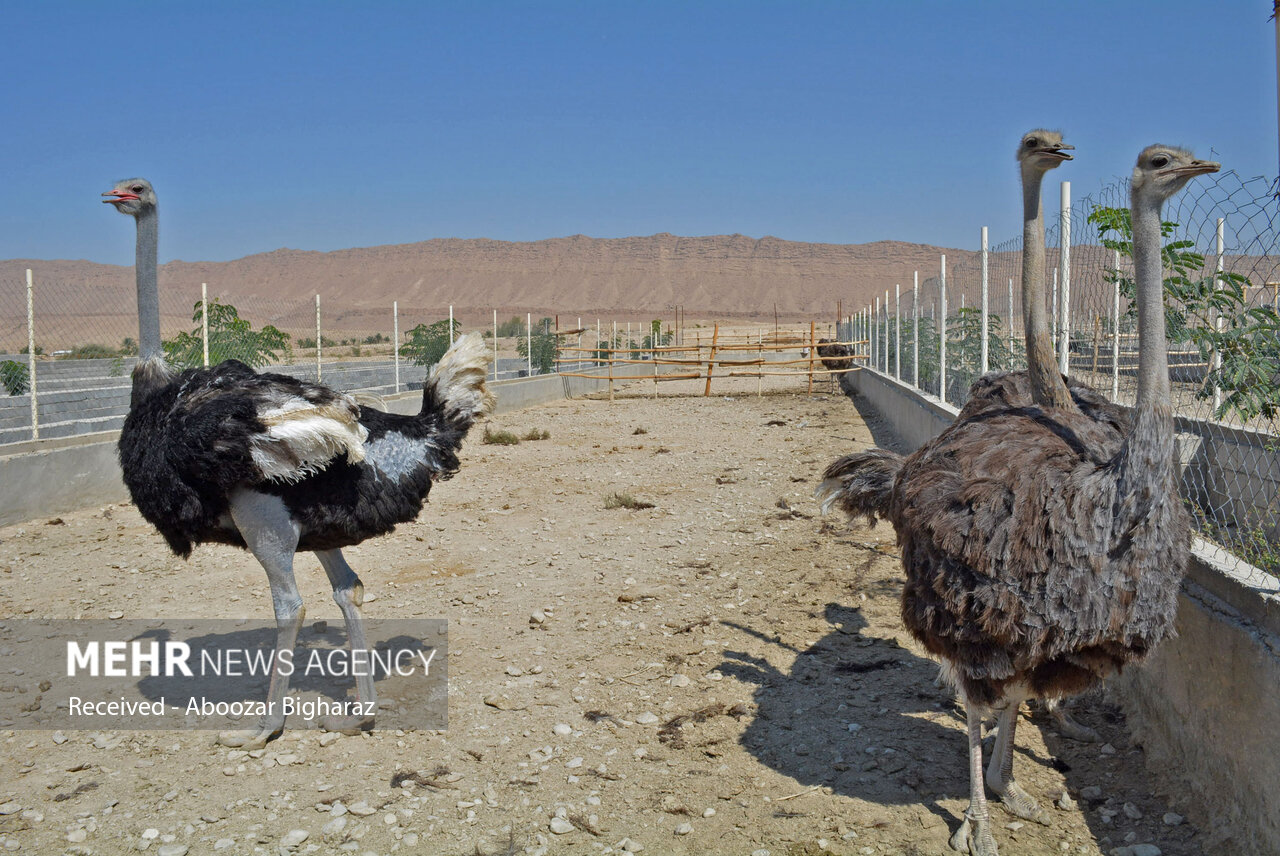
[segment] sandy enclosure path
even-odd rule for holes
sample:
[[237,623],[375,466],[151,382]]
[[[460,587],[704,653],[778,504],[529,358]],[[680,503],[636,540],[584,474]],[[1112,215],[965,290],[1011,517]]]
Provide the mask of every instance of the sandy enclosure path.
[[[507,447],[468,441],[459,476],[436,487],[421,520],[346,553],[367,587],[366,615],[444,617],[450,621],[450,725],[443,732],[385,732],[346,738],[296,728],[258,753],[216,747],[211,732],[1,732],[0,848],[23,853],[419,853],[442,854],[645,852],[659,854],[942,854],[968,799],[962,716],[948,693],[931,684],[937,669],[900,627],[900,568],[890,526],[866,529],[819,517],[812,494],[822,467],[840,453],[871,444],[871,432],[849,400],[775,377],[757,398],[755,380],[717,380],[715,397],[702,398],[700,385],[667,383],[655,402],[639,384],[616,399],[567,401],[498,417],[495,428],[549,431],[549,439]],[[264,573],[247,554],[225,547],[200,547],[188,563],[173,557],[131,506],[116,505],[0,530],[0,616],[270,617]],[[1002,854],[1099,854],[1127,844],[1155,844],[1163,854],[1201,854],[1201,834],[1159,796],[1114,704],[1102,694],[1076,702],[1077,717],[1102,732],[1106,747],[1065,742],[1032,718],[1018,732],[1017,776],[1051,810],[1052,827],[1024,824],[993,807]],[[317,561],[304,553],[296,566],[310,621],[340,619]],[[616,490],[654,504],[650,510],[605,509],[605,497]],[[2,675],[0,691],[38,694],[38,676]]]

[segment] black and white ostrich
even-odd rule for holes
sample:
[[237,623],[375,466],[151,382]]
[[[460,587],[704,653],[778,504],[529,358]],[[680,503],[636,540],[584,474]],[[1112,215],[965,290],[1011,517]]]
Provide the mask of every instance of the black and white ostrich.
[[[157,272],[157,201],[152,185],[141,178],[119,181],[104,201],[137,220],[136,271],[141,355],[133,373],[131,403],[118,445],[125,484],[142,515],[157,528],[175,554],[187,557],[196,543],[215,542],[247,548],[267,572],[277,624],[277,651],[293,650],[305,610],[294,579],[293,562],[297,550],[314,551],[329,578],[353,650],[368,650],[360,612],[363,596],[362,582],[343,557],[340,549],[385,533],[419,515],[433,482],[451,477],[459,467],[457,451],[473,422],[492,408],[493,396],[484,386],[488,353],[479,335],[461,336],[427,376],[420,413],[408,417],[360,406],[348,394],[279,374],[260,373],[233,359],[213,367],[177,372],[164,361],[160,335]],[[275,670],[268,689],[269,712],[255,728],[220,734],[223,745],[259,748],[282,732],[289,675]],[[372,726],[372,715],[325,718],[321,726],[349,733]],[[372,711],[376,696],[371,675],[356,679],[357,698]]]
[[[1076,383],[1059,373],[1052,345],[1048,307],[1045,233],[1041,189],[1045,173],[1072,158],[1060,132],[1036,128],[1021,136],[1016,155],[1020,171],[1023,214],[1022,293],[1028,370],[991,372],[974,381],[958,419],[965,421],[988,409],[1033,406],[1082,413],[1095,422],[1086,439],[1088,446],[1106,457],[1118,451],[1131,422],[1127,409],[1112,403],[1087,386]],[[839,478],[842,489],[829,499],[852,514],[873,513],[886,516],[892,483],[903,464],[904,456],[878,449],[847,456],[829,470],[828,478]],[[1042,700],[1060,734],[1089,743],[1100,739],[1095,731],[1075,721],[1054,697]]]
[[1132,421],[1118,449],[1090,446],[1098,422],[1070,408],[1021,405],[980,409],[955,423],[902,462],[887,488],[887,499],[850,507],[844,502],[846,458],[831,464],[821,496],[856,514],[885,516],[896,528],[906,574],[901,613],[908,631],[942,662],[964,699],[968,724],[971,802],[951,846],[984,856],[997,854],[983,783],[981,724],[983,710],[1002,706],[999,735],[984,780],[1016,816],[1044,821],[1045,811],[1011,778],[1014,737],[1019,702],[1031,697],[1054,698],[1082,692],[1129,663],[1140,660],[1171,632],[1190,539],[1190,520],[1177,492],[1161,264],[1160,206],[1194,177],[1220,168],[1176,147],[1153,145],[1140,153],[1131,182],[1131,202],[1140,348],[1137,398]]

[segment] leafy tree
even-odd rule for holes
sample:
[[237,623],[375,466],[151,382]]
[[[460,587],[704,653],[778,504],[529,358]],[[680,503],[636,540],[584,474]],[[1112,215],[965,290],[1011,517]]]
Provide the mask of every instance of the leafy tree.
[[[957,315],[948,326],[948,372],[950,391],[964,393],[981,372],[981,310],[976,307],[965,307],[960,309]],[[1010,368],[1011,362],[1007,341],[1002,333],[1003,320],[998,314],[988,314],[988,356],[989,370],[1000,370]]]
[[14,360],[5,360],[0,363],[0,383],[11,397],[24,394],[30,390],[30,379],[27,366]]
[[[236,359],[256,368],[286,360],[291,354],[289,337],[273,325],[267,325],[255,331],[248,320],[241,318],[235,306],[215,298],[209,302],[208,324],[210,365],[215,365],[229,359]],[[204,316],[203,304],[198,300],[194,305],[192,320],[196,324],[192,332],[185,331],[163,343],[167,362],[182,368],[197,367],[203,364],[202,320]]]
[[458,320],[453,320],[452,337],[450,330],[450,322],[447,318],[428,324],[420,324],[406,333],[407,341],[400,348],[400,354],[418,365],[432,365],[438,363],[450,346],[451,340],[460,335],[462,324]]
[[502,322],[498,325],[497,332],[498,337],[502,338],[506,338],[524,335],[526,331],[526,321],[517,316],[513,316],[509,320]]
[[[1209,364],[1215,352],[1221,359],[1221,367],[1211,367],[1196,394],[1199,399],[1211,399],[1215,386],[1223,391],[1222,403],[1215,415],[1217,419],[1234,410],[1244,421],[1260,416],[1270,420],[1280,415],[1280,316],[1272,305],[1247,306],[1248,277],[1228,272],[1200,275],[1206,258],[1193,250],[1193,241],[1170,241],[1162,247],[1162,265],[1169,274],[1164,280],[1166,329],[1169,343],[1189,343],[1197,349],[1202,360]],[[1096,206],[1087,219],[1098,226],[1102,245],[1132,258],[1132,227],[1129,209]],[[1105,274],[1106,281],[1119,284],[1120,293],[1131,301],[1121,324],[1131,327],[1136,317],[1136,285],[1133,278],[1113,270]],[[1161,224],[1162,237],[1170,237],[1178,224],[1166,221]]]
[[555,361],[559,354],[558,338],[551,329],[552,319],[544,316],[534,327],[531,336],[526,335],[517,340],[517,351],[520,356],[528,357],[532,346],[532,364],[537,373],[544,374],[553,372],[556,365]]

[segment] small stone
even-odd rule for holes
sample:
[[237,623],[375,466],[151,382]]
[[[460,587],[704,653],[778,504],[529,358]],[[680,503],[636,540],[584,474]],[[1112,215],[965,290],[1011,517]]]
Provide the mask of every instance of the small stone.
[[112,611],[108,614],[108,618],[112,620],[118,620],[124,618],[124,611],[116,610]]
[[669,684],[674,687],[680,688],[690,686],[691,680],[686,674],[676,674],[670,679]]
[[572,732],[572,726],[565,723],[558,723],[553,728],[553,733],[559,736],[569,736]]
[[73,830],[66,835],[66,840],[72,843],[80,843],[86,840],[87,836],[87,831],[83,828],[78,828]]
[[36,809],[27,809],[22,811],[21,815],[22,819],[26,820],[32,823],[38,823],[43,821],[44,817],[43,813]]
[[1116,748],[1110,743],[1105,743],[1099,750],[1100,754],[1105,755],[1115,755],[1117,752]]
[[1144,843],[1131,846],[1131,856],[1162,856],[1162,852],[1160,848],[1154,844]]
[[159,837],[160,833],[158,829],[154,828],[146,828],[141,834],[141,838],[144,840],[153,840]]
[[1070,811],[1076,810],[1078,806],[1075,800],[1072,799],[1068,792],[1064,790],[1060,797],[1056,802],[1056,804],[1061,810]]
[[299,755],[290,753],[285,753],[274,756],[276,763],[281,766],[287,766],[300,763],[302,759]]
[[565,764],[566,768],[577,768],[582,766],[584,761],[583,757],[575,757],[569,761]]
[[505,674],[512,677],[520,677],[524,675],[524,670],[514,665],[511,665],[505,668]]
[[1101,799],[1102,795],[1101,788],[1097,786],[1087,786],[1080,789],[1080,798],[1088,800],[1096,800]]
[[1164,813],[1162,820],[1165,825],[1174,826],[1180,825],[1184,820],[1183,816],[1172,812]]
[[646,725],[654,724],[658,722],[659,718],[651,712],[646,711],[636,716],[634,721],[639,724]]
[[321,747],[326,747],[336,742],[341,739],[343,735],[338,732],[326,732],[319,737],[318,742]]
[[227,849],[235,845],[235,840],[230,838],[220,838],[214,843],[213,848],[216,851]]
[[189,850],[189,845],[181,843],[173,843],[160,846],[157,851],[157,856],[186,856]]
[[717,810],[713,808],[708,808],[704,810],[702,816],[705,818],[709,818],[715,816]]
[[334,837],[342,834],[349,820],[344,816],[339,816],[331,820],[324,825],[321,830],[322,834],[326,837]]
[[630,853],[636,853],[641,852],[645,849],[643,844],[630,838],[625,838],[617,845],[624,851]]
[[10,815],[18,813],[21,809],[21,804],[15,801],[8,801],[0,805],[0,815]]
[[550,831],[555,834],[560,835],[566,834],[575,830],[576,828],[572,823],[565,818],[559,817],[554,817],[550,820],[549,827]]
[[61,745],[67,742],[68,738],[62,731],[55,731],[51,739],[57,745]]
[[366,801],[361,800],[348,807],[348,811],[354,815],[363,817],[371,815],[375,813],[376,809],[372,808]]
[[280,848],[292,849],[297,847],[309,838],[309,831],[302,829],[294,829],[283,836],[280,841]]
[[540,610],[532,612],[529,618],[530,623],[534,625],[540,625],[546,622],[547,618],[546,614]]
[[1143,818],[1143,812],[1131,802],[1127,802],[1123,804],[1122,809],[1123,813],[1129,818],[1133,820],[1139,820]]
[[396,814],[392,812],[388,812],[383,817],[383,821],[385,825],[390,826],[396,825],[398,822],[398,818]]
[[751,856],[771,856],[771,852],[766,849],[756,849],[758,850],[752,851]]
[[1023,828],[1025,824],[1019,821],[1015,821],[1005,825],[1007,828],[1015,832]]
[[694,830],[692,823],[685,822],[680,824],[675,828],[674,833],[675,835],[680,836],[691,834]]

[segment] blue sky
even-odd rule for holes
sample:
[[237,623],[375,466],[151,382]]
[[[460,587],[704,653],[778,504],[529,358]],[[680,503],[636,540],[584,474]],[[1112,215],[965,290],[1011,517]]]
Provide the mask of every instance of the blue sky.
[[1078,157],[1051,177],[1070,180],[1077,197],[1130,170],[1139,148],[1155,141],[1185,144],[1249,176],[1277,171],[1275,42],[1269,2],[798,2],[369,2],[356,3],[0,2],[6,33],[0,152],[8,193],[0,218],[0,258],[80,258],[131,264],[132,226],[98,200],[115,179],[139,175],[153,180],[161,200],[161,259],[224,260],[283,247],[323,250],[449,237],[531,240],[581,233],[593,236],[742,234],[843,244],[893,239],[976,248],[980,225],[990,225],[994,242],[1019,233],[1015,148],[1019,135],[1038,124],[1062,128]]

